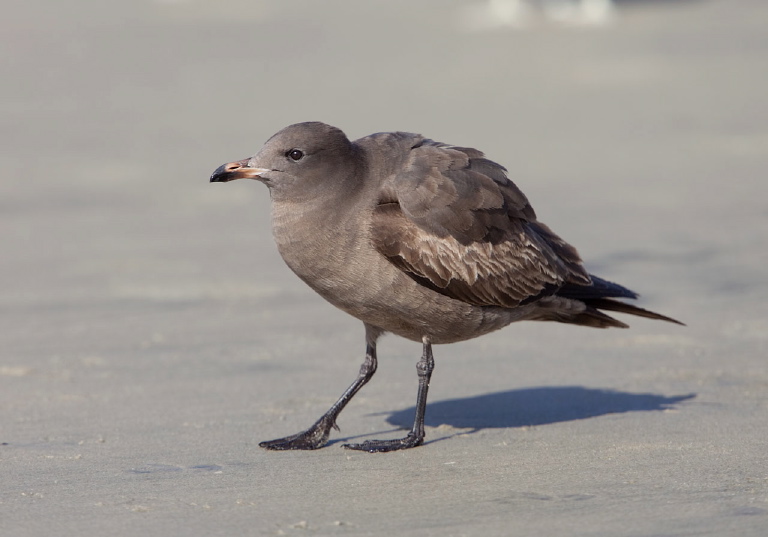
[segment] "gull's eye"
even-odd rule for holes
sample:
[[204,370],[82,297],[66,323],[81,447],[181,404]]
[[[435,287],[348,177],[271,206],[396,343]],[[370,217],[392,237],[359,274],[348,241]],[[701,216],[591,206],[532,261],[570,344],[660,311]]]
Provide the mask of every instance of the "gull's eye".
[[286,154],[286,156],[295,161],[297,161],[303,158],[304,154],[301,150],[297,149],[290,149]]

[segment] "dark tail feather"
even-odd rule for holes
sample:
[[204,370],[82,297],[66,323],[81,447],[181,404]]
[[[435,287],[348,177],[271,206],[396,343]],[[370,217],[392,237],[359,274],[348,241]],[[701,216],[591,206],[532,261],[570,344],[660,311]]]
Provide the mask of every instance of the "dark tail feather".
[[634,299],[638,297],[636,293],[618,284],[606,280],[590,274],[593,284],[589,286],[575,284],[567,284],[556,292],[557,296],[578,300],[587,305],[587,310],[566,322],[598,327],[627,327],[628,325],[603,313],[599,310],[613,311],[683,325],[680,321],[615,299],[616,298],[625,298]]
[[612,327],[621,328],[627,328],[630,326],[592,307],[588,306],[586,310],[580,313],[573,315],[574,314],[562,315],[556,314],[548,316],[545,320],[552,320],[563,323],[572,324],[597,328],[608,328]]
[[684,326],[684,323],[677,320],[648,310],[623,302],[606,298],[597,298],[593,299],[583,299],[583,302],[588,306],[595,309],[613,311],[634,315],[651,319],[660,320],[670,322]]

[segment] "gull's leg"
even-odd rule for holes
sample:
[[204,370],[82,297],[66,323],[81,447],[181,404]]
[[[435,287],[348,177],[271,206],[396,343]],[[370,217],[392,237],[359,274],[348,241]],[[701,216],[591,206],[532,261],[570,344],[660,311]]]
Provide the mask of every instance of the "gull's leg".
[[[260,447],[272,450],[308,450],[322,448],[327,442],[332,428],[338,429],[336,419],[345,406],[352,398],[371,378],[377,369],[376,346],[375,338],[367,337],[368,340],[365,359],[361,367],[357,378],[325,414],[307,430],[290,436],[260,443]],[[367,336],[370,331],[367,326]]]
[[417,365],[417,372],[419,380],[415,417],[412,429],[407,436],[401,439],[389,440],[370,440],[356,444],[346,444],[342,447],[350,449],[372,452],[385,452],[411,448],[422,444],[425,436],[424,425],[425,410],[429,385],[432,372],[434,368],[434,360],[429,339],[425,337],[423,341],[423,354]]

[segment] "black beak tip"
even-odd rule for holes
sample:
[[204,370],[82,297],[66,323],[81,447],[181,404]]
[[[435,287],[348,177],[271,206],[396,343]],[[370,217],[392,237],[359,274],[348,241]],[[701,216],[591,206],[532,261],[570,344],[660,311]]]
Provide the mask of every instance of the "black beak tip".
[[229,181],[229,176],[227,168],[227,164],[223,164],[216,169],[210,177],[210,182],[225,182]]

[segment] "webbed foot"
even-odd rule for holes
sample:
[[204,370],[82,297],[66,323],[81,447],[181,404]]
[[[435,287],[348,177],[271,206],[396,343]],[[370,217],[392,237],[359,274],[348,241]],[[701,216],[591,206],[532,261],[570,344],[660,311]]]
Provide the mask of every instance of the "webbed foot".
[[285,437],[259,443],[260,447],[270,450],[311,450],[318,449],[326,445],[332,428],[338,429],[333,418],[325,415],[307,430]]
[[371,453],[382,452],[388,452],[416,447],[422,444],[424,440],[424,435],[416,435],[412,432],[402,439],[386,440],[369,440],[361,443],[349,444],[344,444],[343,447],[347,449],[366,451]]

